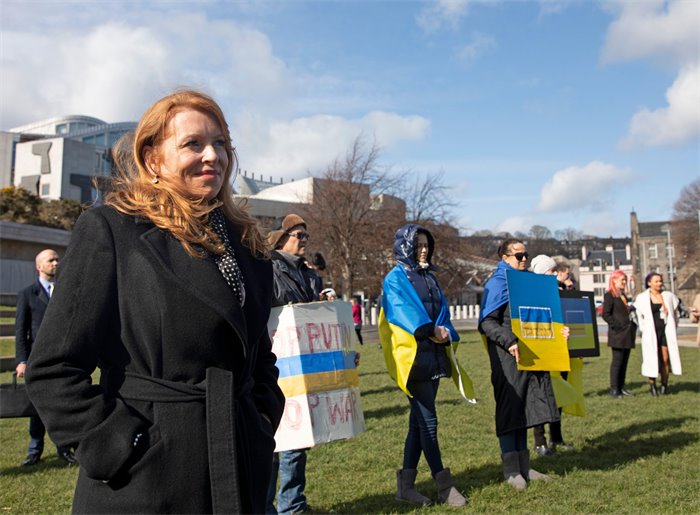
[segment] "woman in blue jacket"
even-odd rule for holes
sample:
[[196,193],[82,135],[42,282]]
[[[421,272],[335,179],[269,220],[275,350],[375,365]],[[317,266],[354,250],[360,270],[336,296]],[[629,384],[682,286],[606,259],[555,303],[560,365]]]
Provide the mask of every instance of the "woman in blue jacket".
[[400,388],[407,394],[410,405],[409,427],[405,442],[403,468],[397,471],[397,500],[423,505],[431,504],[431,500],[414,489],[418,463],[422,452],[428,463],[438,491],[438,501],[453,506],[464,506],[468,501],[454,486],[450,471],[443,466],[437,436],[437,418],[435,402],[440,378],[450,376],[456,373],[447,352],[451,341],[458,341],[459,337],[451,323],[444,296],[432,271],[431,259],[434,251],[434,240],[430,232],[416,224],[408,224],[399,229],[395,234],[394,252],[398,263],[385,277],[380,320],[380,336],[389,372],[397,381]]

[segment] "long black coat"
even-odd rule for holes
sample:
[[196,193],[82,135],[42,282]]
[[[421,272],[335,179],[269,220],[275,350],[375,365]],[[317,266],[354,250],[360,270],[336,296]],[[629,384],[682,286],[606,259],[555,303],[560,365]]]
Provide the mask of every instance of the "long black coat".
[[511,322],[509,304],[507,303],[488,315],[480,322],[479,329],[486,336],[491,368],[491,378],[496,404],[496,432],[498,436],[515,430],[560,420],[560,416],[553,393],[549,372],[534,372],[518,370],[515,358],[508,352],[508,348],[518,341],[517,337],[511,330]]
[[15,324],[16,364],[27,361],[32,348],[33,343],[37,337],[49,300],[48,294],[37,278],[30,286],[19,292],[17,298]]
[[604,294],[602,313],[602,317],[608,325],[608,346],[613,348],[626,349],[634,348],[637,329],[637,326],[630,319],[629,312],[627,307],[620,297],[615,297],[609,291]]
[[[73,505],[74,512],[105,513],[130,513],[263,511],[274,447],[274,434],[283,410],[284,398],[277,385],[278,372],[266,327],[269,314],[272,279],[270,262],[256,259],[241,244],[235,228],[229,223],[230,240],[244,277],[247,294],[243,310],[212,259],[195,259],[189,256],[178,241],[146,220],[122,215],[109,206],[89,210],[79,218],[58,276],[57,286],[32,353],[27,374],[29,393],[56,444],[75,445],[81,467]],[[93,385],[90,376],[97,366],[101,369],[100,385]]]

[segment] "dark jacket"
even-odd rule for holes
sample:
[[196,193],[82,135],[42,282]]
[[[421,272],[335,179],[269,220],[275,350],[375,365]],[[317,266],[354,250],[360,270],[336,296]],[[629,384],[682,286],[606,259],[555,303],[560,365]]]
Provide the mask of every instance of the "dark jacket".
[[629,311],[627,306],[620,297],[615,297],[609,291],[604,294],[602,313],[602,317],[608,325],[608,346],[613,348],[626,349],[634,348],[637,329],[637,326],[630,319]]
[[16,306],[15,329],[16,364],[27,362],[29,356],[34,342],[38,334],[49,300],[48,294],[37,278],[37,280],[29,286],[18,293]]
[[496,405],[495,419],[497,436],[512,431],[559,420],[560,416],[553,393],[549,372],[533,372],[519,370],[514,357],[508,352],[508,348],[519,340],[512,331],[508,302],[483,317],[479,324],[479,331],[486,336],[491,369],[491,377]]
[[321,280],[317,273],[306,265],[304,256],[296,256],[280,251],[272,251],[273,273],[273,293],[272,306],[281,306],[289,304],[320,301]]
[[[435,322],[440,312],[442,300],[442,292],[435,276],[432,272],[436,268],[432,265],[431,260],[434,250],[434,239],[429,231],[416,224],[408,224],[399,229],[395,235],[394,250],[395,257],[403,267],[407,277],[414,288],[425,308],[428,315],[433,322],[419,327],[413,332],[417,345],[416,354],[408,380],[427,380],[451,376],[451,366],[444,351],[443,346],[429,339],[435,332]],[[429,249],[428,254],[428,267],[421,267],[416,259],[417,239],[419,232],[425,234],[428,240]]]
[[[60,445],[76,445],[80,468],[73,506],[75,512],[104,513],[131,513],[264,511],[276,430],[285,402],[277,383],[278,374],[266,325],[270,310],[272,279],[270,262],[253,258],[232,224],[228,224],[230,240],[245,281],[246,299],[243,309],[212,259],[192,259],[176,239],[147,220],[121,215],[108,206],[89,210],[79,218],[58,275],[57,287],[30,359],[27,373],[29,393],[53,440]],[[92,384],[91,375],[97,366],[101,371],[99,384]]]

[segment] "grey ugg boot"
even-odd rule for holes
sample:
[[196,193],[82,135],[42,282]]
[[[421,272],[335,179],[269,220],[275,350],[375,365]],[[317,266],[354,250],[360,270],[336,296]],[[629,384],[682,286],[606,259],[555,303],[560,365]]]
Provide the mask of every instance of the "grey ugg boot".
[[518,452],[519,458],[519,462],[520,472],[523,477],[531,481],[551,481],[551,477],[541,473],[535,470],[530,467],[530,458],[529,451],[530,450],[526,449]]
[[521,490],[527,488],[527,483],[521,472],[521,467],[519,458],[519,454],[516,450],[512,452],[503,453],[502,456],[504,478],[509,485],[516,489]]
[[400,469],[396,471],[397,479],[397,491],[396,498],[397,500],[425,506],[429,505],[433,502],[428,498],[420,493],[415,488],[415,482],[417,475],[417,469]]
[[468,501],[454,486],[454,485],[449,468],[444,468],[443,470],[437,473],[434,477],[438,492],[438,501],[453,507],[458,507],[465,506]]

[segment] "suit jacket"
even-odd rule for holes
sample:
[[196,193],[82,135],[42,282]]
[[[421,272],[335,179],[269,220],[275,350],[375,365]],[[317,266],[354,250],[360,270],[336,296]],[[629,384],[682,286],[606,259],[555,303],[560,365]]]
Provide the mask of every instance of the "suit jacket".
[[[73,506],[75,512],[97,513],[228,512],[263,512],[274,447],[274,434],[282,414],[284,398],[277,384],[278,372],[267,329],[272,288],[271,262],[257,259],[240,242],[239,230],[229,223],[230,240],[245,281],[246,302],[242,308],[212,258],[192,259],[174,237],[143,219],[122,215],[109,206],[87,210],[78,220],[58,275],[56,291],[44,319],[44,329],[35,345],[27,374],[29,393],[55,443],[74,446],[81,465]],[[100,367],[100,383],[94,385],[90,375]]]
[[634,348],[637,329],[637,326],[630,319],[629,312],[627,307],[620,297],[614,297],[611,292],[605,292],[602,311],[602,317],[609,326],[608,333],[608,346],[614,348],[627,349]]
[[16,309],[15,330],[16,360],[16,364],[27,362],[32,349],[32,345],[38,335],[49,300],[47,292],[38,280],[18,293]]

